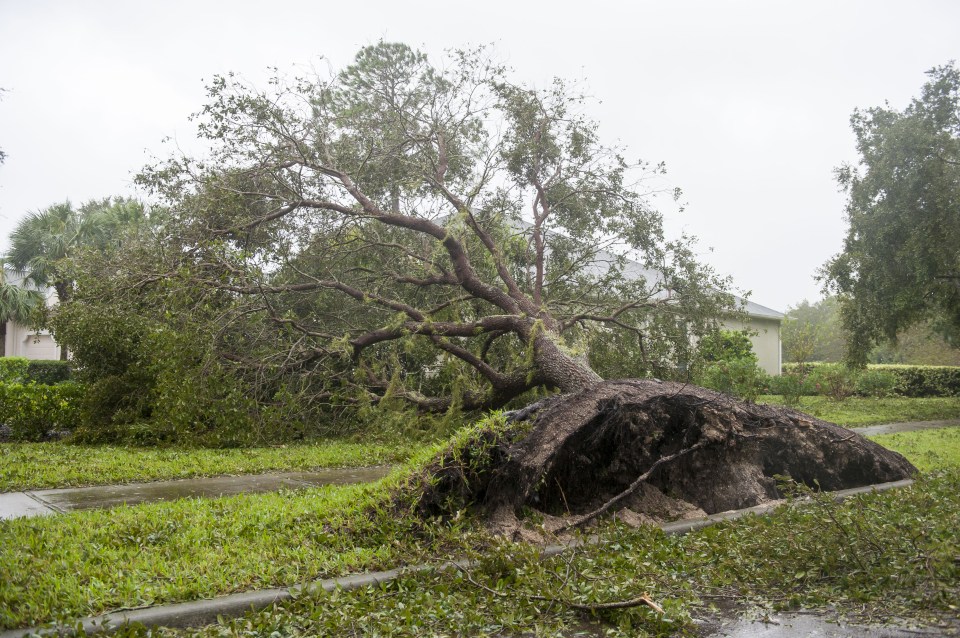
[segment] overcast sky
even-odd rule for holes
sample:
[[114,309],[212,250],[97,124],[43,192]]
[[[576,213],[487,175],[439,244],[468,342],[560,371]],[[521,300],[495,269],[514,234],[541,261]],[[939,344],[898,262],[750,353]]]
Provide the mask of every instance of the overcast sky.
[[0,170],[0,251],[10,231],[25,213],[68,199],[76,203],[111,195],[136,195],[131,178],[150,158],[166,156],[165,137],[190,150],[195,131],[186,117],[204,104],[204,82],[231,69],[262,85],[272,65],[290,73],[308,66],[347,65],[358,48],[382,39],[409,43],[438,58],[445,49],[492,43],[498,56],[515,69],[517,78],[543,87],[553,76],[580,79],[596,100],[587,106],[607,142],[627,145],[631,156],[668,164],[668,186],[683,188],[687,211],[667,217],[670,231],[698,235],[703,258],[759,303],[778,310],[821,295],[812,275],[825,260],[840,250],[845,229],[843,202],[831,174],[834,167],[857,158],[848,122],[853,109],[884,104],[902,109],[925,81],[924,70],[960,57],[960,1],[769,2],[477,2],[473,3],[401,1],[340,3],[286,0],[282,3],[189,1],[0,0],[0,146],[8,155]]

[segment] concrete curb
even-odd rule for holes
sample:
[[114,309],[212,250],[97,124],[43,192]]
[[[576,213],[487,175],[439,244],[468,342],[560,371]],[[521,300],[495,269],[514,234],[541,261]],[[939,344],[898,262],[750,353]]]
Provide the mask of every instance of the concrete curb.
[[[388,582],[403,576],[427,571],[456,568],[469,568],[473,561],[460,561],[440,564],[422,564],[389,570],[321,580],[288,588],[267,589],[228,595],[215,598],[114,612],[76,621],[75,625],[58,627],[52,626],[0,631],[0,638],[24,638],[30,636],[68,636],[76,634],[76,628],[80,627],[88,634],[110,634],[127,624],[140,624],[150,627],[167,627],[176,628],[199,627],[217,622],[218,617],[238,617],[250,611],[259,611],[304,594],[341,588],[347,591]],[[748,508],[714,514],[700,519],[681,521],[659,525],[666,534],[681,535],[721,522],[735,520],[752,514],[761,515],[771,512],[784,503],[776,502]],[[837,491],[830,494],[839,501],[856,495],[910,486],[913,480],[903,480]],[[596,539],[546,546],[541,554],[545,557],[555,556],[576,546],[594,542]]]

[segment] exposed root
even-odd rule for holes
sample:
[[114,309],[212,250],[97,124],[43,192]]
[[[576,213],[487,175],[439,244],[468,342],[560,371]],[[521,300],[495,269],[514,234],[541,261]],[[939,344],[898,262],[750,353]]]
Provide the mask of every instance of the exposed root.
[[428,469],[422,483],[414,487],[423,491],[418,508],[423,516],[447,515],[465,507],[482,507],[492,530],[505,535],[521,534],[518,514],[527,507],[550,516],[551,528],[561,531],[582,526],[599,516],[625,508],[638,515],[662,518],[663,512],[652,512],[651,503],[680,503],[672,510],[709,513],[751,506],[780,498],[775,477],[782,474],[808,486],[834,490],[908,478],[916,469],[901,456],[843,428],[785,408],[744,403],[719,393],[694,386],[651,380],[606,381],[574,394],[551,398],[507,415],[507,426],[477,432],[471,440],[448,452]]

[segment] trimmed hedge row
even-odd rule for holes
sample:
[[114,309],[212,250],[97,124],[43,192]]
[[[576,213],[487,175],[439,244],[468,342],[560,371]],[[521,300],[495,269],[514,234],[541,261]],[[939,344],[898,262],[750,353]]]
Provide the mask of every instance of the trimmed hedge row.
[[[891,394],[908,397],[960,397],[960,367],[934,366],[884,365],[869,365],[866,371],[859,372],[849,371],[851,381],[854,385],[854,394],[869,395],[878,394],[885,389]],[[807,364],[811,369],[803,388],[804,395],[824,394],[823,387],[817,389],[816,385],[824,374],[841,366],[837,364]],[[797,372],[797,364],[784,364],[784,375]]]
[[72,375],[71,365],[69,361],[51,360],[32,360],[21,357],[0,357],[0,383],[27,383],[34,382],[40,384],[52,385],[69,381]]
[[43,441],[54,433],[72,430],[76,427],[79,415],[78,407],[83,395],[82,386],[72,382],[66,382],[53,385],[30,383],[0,383],[0,423],[9,429],[9,437],[14,440],[23,441]]

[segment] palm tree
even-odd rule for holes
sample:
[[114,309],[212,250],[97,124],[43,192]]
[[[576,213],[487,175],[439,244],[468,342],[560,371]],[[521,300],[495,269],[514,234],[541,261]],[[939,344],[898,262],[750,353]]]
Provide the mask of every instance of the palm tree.
[[51,286],[56,290],[59,300],[65,301],[69,299],[73,284],[63,271],[63,260],[84,248],[103,248],[127,229],[145,219],[144,207],[137,201],[120,198],[93,200],[76,209],[69,202],[53,205],[41,211],[28,214],[17,226],[10,237],[11,246],[7,259],[11,266],[28,281],[38,286]]
[[30,213],[18,223],[10,238],[11,246],[7,259],[11,266],[28,281],[38,286],[53,286],[60,300],[69,299],[70,283],[60,273],[57,264],[76,248],[84,244],[91,230],[88,225],[84,225],[80,217],[68,201],[50,207],[42,211]]
[[[64,260],[83,248],[103,248],[118,237],[123,231],[145,219],[143,206],[138,202],[121,198],[109,199],[90,201],[76,210],[69,202],[53,205],[41,211],[30,213],[20,221],[10,236],[11,247],[6,259],[15,272],[23,276],[24,282],[38,287],[53,286],[60,302],[69,301],[74,284],[64,269]],[[66,358],[66,348],[61,351],[62,358]],[[17,294],[10,291],[11,299]]]
[[26,323],[30,321],[36,308],[44,302],[44,296],[40,291],[25,288],[9,281],[7,271],[0,260],[0,324],[5,324],[9,321],[14,321],[20,323]]
[[29,323],[33,317],[35,309],[44,303],[44,296],[40,291],[24,288],[8,280],[8,272],[0,259],[0,356],[5,353],[5,340],[8,322],[12,321],[23,324]]

